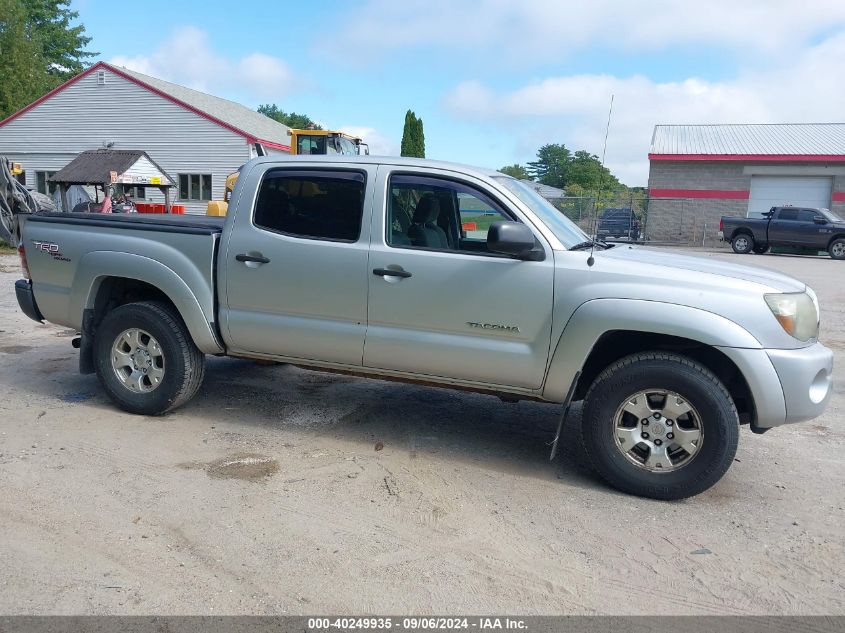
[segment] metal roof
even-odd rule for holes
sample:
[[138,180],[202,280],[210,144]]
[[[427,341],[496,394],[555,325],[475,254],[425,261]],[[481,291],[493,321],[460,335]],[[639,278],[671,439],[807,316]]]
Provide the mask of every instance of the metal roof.
[[[114,172],[119,175],[127,171],[144,156],[170,183],[174,182],[161,167],[152,160],[146,152],[139,150],[96,149],[82,152],[68,164],[49,178],[50,182],[68,184],[87,184],[112,182],[110,173]],[[170,184],[162,186],[175,186]]]
[[183,103],[222,122],[258,139],[285,146],[290,146],[289,127],[238,103],[176,84],[129,69],[102,62],[102,65],[118,74],[127,75],[136,81],[146,85],[154,90]]
[[520,182],[533,189],[540,195],[548,200],[558,200],[564,198],[566,194],[565,190],[533,181],[532,180],[520,179]]
[[724,124],[702,125],[655,125],[650,152],[650,158],[681,155],[738,156],[809,156],[822,158],[845,155],[845,123],[817,123],[813,124]]

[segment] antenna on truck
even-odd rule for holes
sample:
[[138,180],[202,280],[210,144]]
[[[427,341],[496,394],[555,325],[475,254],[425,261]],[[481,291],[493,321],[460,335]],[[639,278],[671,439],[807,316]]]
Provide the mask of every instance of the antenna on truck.
[[[603,181],[607,143],[615,94],[611,96],[603,147],[600,176],[596,202],[598,204],[600,201],[603,188]],[[593,255],[595,245],[596,237],[595,234],[592,239],[592,243],[587,263],[591,267],[595,262]],[[594,208],[594,212],[592,226],[594,231],[597,232],[597,208]]]

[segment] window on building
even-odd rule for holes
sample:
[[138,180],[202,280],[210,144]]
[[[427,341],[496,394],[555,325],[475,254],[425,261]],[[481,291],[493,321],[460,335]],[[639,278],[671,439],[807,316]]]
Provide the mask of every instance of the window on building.
[[212,187],[212,176],[209,174],[179,174],[179,199],[184,200],[200,200],[207,201],[212,199],[211,189]]
[[256,226],[291,236],[352,242],[358,241],[361,229],[365,186],[365,175],[356,171],[290,170],[269,171],[261,185],[255,207],[254,222]]
[[124,194],[129,194],[132,198],[141,200],[146,197],[146,187],[139,185],[131,186],[127,185],[123,185],[122,190]]
[[40,193],[48,195],[52,195],[57,189],[57,185],[49,181],[49,178],[53,176],[56,172],[54,171],[36,171],[36,190]]

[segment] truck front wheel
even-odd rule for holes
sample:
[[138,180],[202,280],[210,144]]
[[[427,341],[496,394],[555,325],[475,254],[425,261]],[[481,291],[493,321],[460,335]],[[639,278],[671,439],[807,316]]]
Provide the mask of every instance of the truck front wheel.
[[742,254],[746,254],[752,251],[755,246],[753,236],[743,233],[734,237],[731,242],[731,246],[735,253]]
[[109,312],[97,328],[94,344],[95,365],[98,379],[109,396],[119,407],[131,413],[147,415],[161,415],[187,402],[198,390],[204,376],[204,357],[194,344],[181,319],[168,305],[157,302],[139,302],[122,305]]
[[611,485],[630,494],[666,500],[682,499],[701,493],[719,481],[732,463],[738,444],[738,415],[731,396],[716,376],[705,367],[686,357],[662,352],[632,354],[612,364],[597,377],[586,395],[582,425],[582,434],[586,450],[597,472]]

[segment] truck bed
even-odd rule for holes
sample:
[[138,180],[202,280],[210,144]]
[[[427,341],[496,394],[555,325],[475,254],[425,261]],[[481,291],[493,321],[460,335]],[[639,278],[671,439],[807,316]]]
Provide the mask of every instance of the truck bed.
[[221,232],[226,218],[195,215],[165,214],[135,214],[64,213],[54,212],[33,215],[26,218],[26,222],[40,222],[90,226],[95,227],[122,228],[138,230],[199,234],[213,234]]
[[[138,280],[161,290],[191,322],[192,333],[213,330],[215,310],[215,269],[218,246],[225,219],[218,217],[146,214],[45,213],[23,216],[22,237],[32,278],[32,291],[40,311],[48,321],[80,330],[84,311],[92,307],[103,282],[111,277]],[[212,353],[219,349],[212,335],[194,334],[202,350]]]

